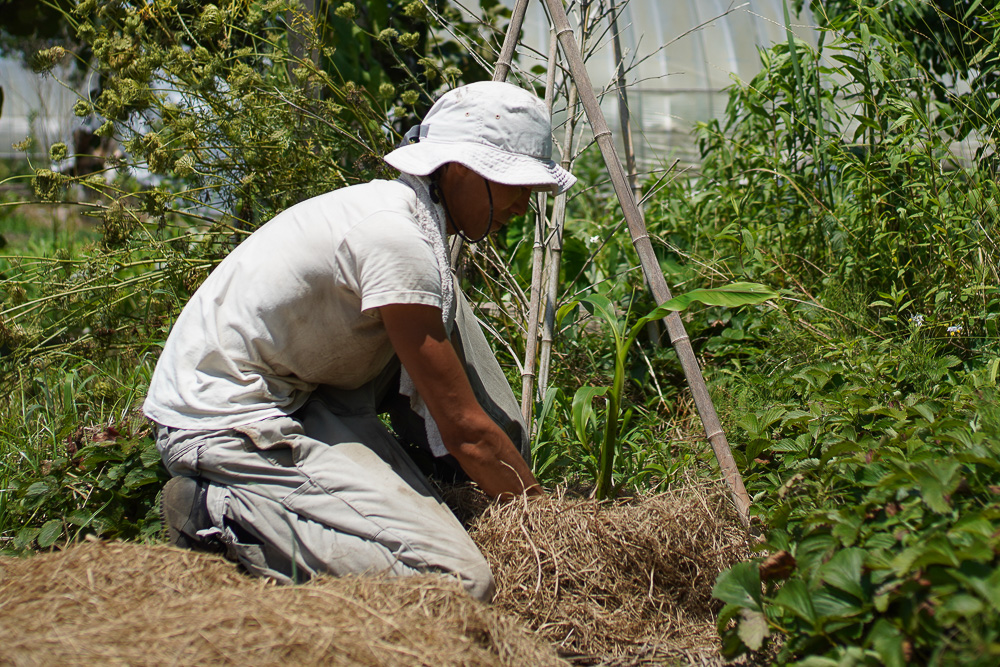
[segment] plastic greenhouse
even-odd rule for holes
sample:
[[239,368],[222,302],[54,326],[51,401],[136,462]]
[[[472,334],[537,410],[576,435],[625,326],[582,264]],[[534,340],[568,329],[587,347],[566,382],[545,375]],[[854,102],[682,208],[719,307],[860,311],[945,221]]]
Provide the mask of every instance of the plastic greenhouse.
[[[695,122],[721,116],[728,98],[725,89],[737,79],[748,81],[761,70],[758,49],[786,40],[783,0],[635,0],[617,3],[619,35],[624,56],[632,131],[638,159],[648,164],[664,164],[679,158],[684,162],[697,162],[696,146],[690,134]],[[589,73],[596,92],[607,91],[601,104],[610,127],[616,135],[620,129],[617,101],[612,83],[616,64],[606,17],[592,32],[589,42],[584,46]],[[521,70],[545,66],[551,33],[542,0],[530,1],[518,54]],[[819,36],[811,15],[805,10],[798,16],[792,14],[791,27],[796,37],[815,47]],[[590,2],[591,18],[607,11],[607,0]],[[502,0],[506,6],[513,8],[515,0]],[[579,13],[570,11],[571,21]]]

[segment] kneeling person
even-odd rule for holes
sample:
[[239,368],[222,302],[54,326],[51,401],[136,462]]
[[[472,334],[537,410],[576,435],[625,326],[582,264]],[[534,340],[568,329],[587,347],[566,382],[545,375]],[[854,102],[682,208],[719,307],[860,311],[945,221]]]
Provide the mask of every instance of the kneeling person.
[[544,104],[533,95],[510,84],[485,82],[458,88],[442,96],[403,144],[384,159],[402,173],[395,181],[375,181],[334,191],[291,207],[253,233],[216,268],[178,316],[153,376],[144,411],[156,424],[157,446],[172,476],[163,493],[163,510],[171,543],[196,549],[218,544],[253,573],[290,583],[316,574],[452,572],[479,599],[491,598],[494,583],[487,562],[407,453],[377,417],[389,406],[409,439],[421,443],[437,457],[448,456],[490,496],[540,492],[527,463],[526,440],[514,397],[451,274],[446,243],[448,232],[475,243],[526,211],[533,189],[566,190],[576,179],[551,161],[551,126]]

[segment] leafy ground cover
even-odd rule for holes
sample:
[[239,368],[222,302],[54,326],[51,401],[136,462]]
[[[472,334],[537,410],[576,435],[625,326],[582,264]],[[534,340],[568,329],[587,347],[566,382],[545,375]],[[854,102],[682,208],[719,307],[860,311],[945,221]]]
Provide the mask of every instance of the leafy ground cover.
[[[996,664],[1000,657],[1000,407],[996,386],[1000,371],[997,176],[992,133],[997,125],[998,15],[972,1],[948,20],[976,27],[976,53],[927,61],[927,45],[909,43],[887,8],[851,1],[830,17],[817,51],[791,39],[762,53],[761,75],[733,87],[725,118],[696,127],[704,158],[698,173],[653,181],[645,213],[664,270],[678,293],[742,282],[766,284],[779,297],[737,309],[700,303],[683,314],[753,500],[761,554],[724,572],[715,585],[723,652],[804,665]],[[163,474],[137,408],[170,319],[215,261],[272,211],[318,190],[379,174],[373,156],[391,142],[375,128],[400,126],[452,63],[467,75],[454,47],[406,38],[375,13],[331,9],[319,46],[345,33],[384,54],[385,71],[355,82],[327,54],[308,59],[289,51],[283,3],[258,6],[263,29],[252,38],[225,28],[243,20],[241,3],[219,3],[217,16],[180,2],[155,31],[129,4],[73,19],[110,91],[79,110],[98,115],[128,150],[128,161],[159,176],[154,186],[123,165],[98,179],[16,167],[4,184],[32,185],[35,196],[4,192],[0,372],[10,400],[0,408],[0,537],[7,552],[47,548],[86,533],[151,540],[158,526],[151,511]],[[714,474],[674,354],[656,331],[640,327],[631,346],[612,339],[653,308],[613,206],[598,161],[585,151],[573,169],[590,185],[568,202],[560,304],[590,303],[598,317],[571,305],[563,310],[550,382],[536,404],[535,467],[540,480],[622,493],[667,487],[688,475]],[[495,250],[476,255],[464,272],[467,290],[477,296],[513,381],[525,348],[521,300],[529,288],[533,223],[530,219],[507,227]],[[97,216],[75,236],[23,216],[25,200],[64,207],[73,187],[94,192],[79,210]],[[313,148],[284,165],[273,159],[305,136]],[[277,163],[279,189],[261,198],[262,176]],[[166,85],[182,87],[183,97],[156,95]],[[419,70],[392,68],[435,56]],[[181,31],[182,54],[168,44]],[[291,101],[300,114],[277,113]]]

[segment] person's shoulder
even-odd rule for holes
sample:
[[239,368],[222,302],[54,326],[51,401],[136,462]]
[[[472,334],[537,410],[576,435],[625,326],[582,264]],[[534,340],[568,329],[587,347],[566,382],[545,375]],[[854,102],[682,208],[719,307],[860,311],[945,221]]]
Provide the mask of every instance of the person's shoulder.
[[416,194],[411,188],[401,181],[376,179],[368,182],[340,189],[334,192],[339,193],[342,198],[359,200],[379,208],[395,209],[393,208],[412,209],[416,201]]

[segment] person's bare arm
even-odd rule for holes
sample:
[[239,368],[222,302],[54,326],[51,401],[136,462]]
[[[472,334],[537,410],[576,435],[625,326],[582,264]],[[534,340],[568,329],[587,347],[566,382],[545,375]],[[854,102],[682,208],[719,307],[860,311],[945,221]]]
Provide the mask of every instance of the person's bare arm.
[[384,325],[398,357],[407,370],[436,423],[448,452],[453,455],[468,475],[489,495],[495,497],[505,494],[540,493],[540,488],[527,465],[509,438],[490,418],[476,400],[461,362],[445,333],[440,310],[432,306],[400,304],[380,307],[380,311]]

